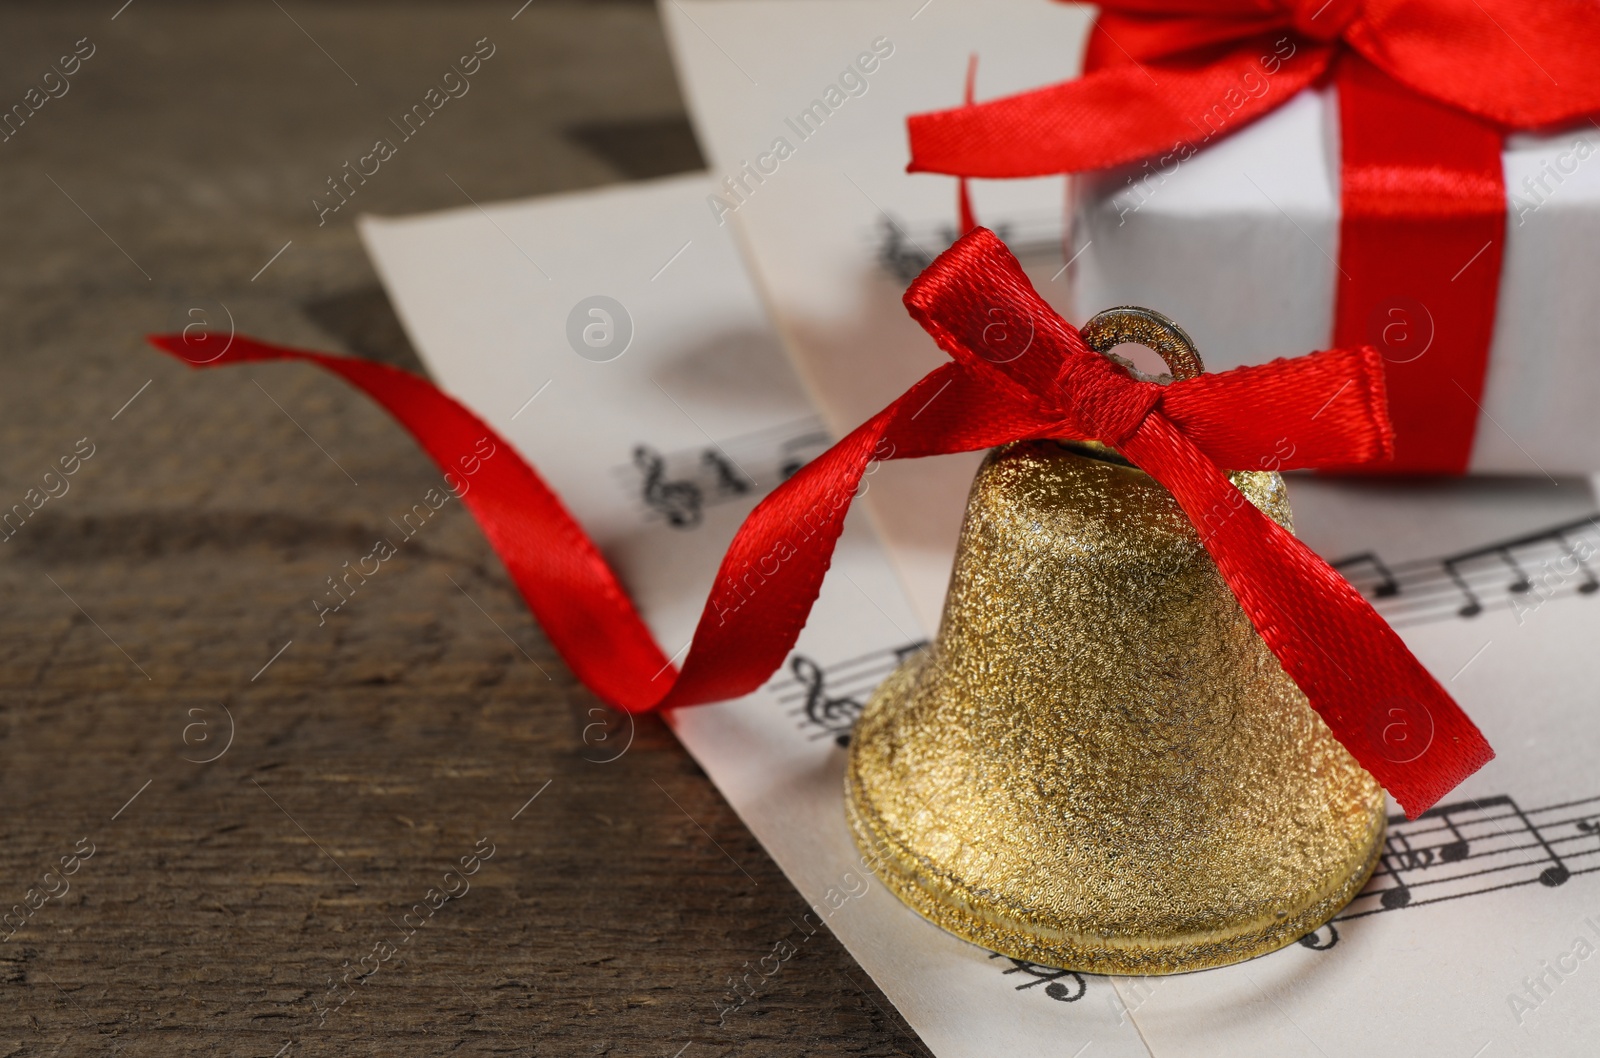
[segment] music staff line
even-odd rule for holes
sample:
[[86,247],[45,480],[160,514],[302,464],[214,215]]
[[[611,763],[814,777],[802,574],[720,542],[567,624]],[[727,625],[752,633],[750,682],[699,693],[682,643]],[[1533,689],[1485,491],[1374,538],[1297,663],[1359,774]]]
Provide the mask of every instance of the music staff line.
[[1392,817],[1384,852],[1370,882],[1335,922],[1535,884],[1555,889],[1578,875],[1600,872],[1600,862],[1578,867],[1578,863],[1600,858],[1600,795],[1526,810],[1507,794],[1434,807],[1415,820]]
[[832,443],[831,436],[817,417],[809,417],[706,445],[666,453],[642,441],[633,447],[629,463],[613,467],[612,474],[639,505],[646,519],[662,518],[674,529],[689,530],[701,524],[707,507],[745,497],[757,498],[791,477]]
[[806,737],[813,741],[830,737],[840,746],[848,745],[850,731],[873,690],[909,656],[927,646],[927,640],[917,640],[901,646],[885,648],[823,666],[807,656],[797,653],[791,656],[788,668],[791,675],[767,685],[779,703],[788,707],[788,715],[800,717],[796,725],[799,729],[813,728]]
[[1376,552],[1362,552],[1330,563],[1348,576],[1395,628],[1452,619],[1470,619],[1490,610],[1537,606],[1547,599],[1565,595],[1591,595],[1600,590],[1596,567],[1600,551],[1600,514],[1593,514],[1558,525],[1448,555],[1387,565]]
[[[904,223],[884,214],[871,237],[877,246],[876,256],[881,268],[905,284],[911,282],[931,263],[934,257],[956,241],[960,234],[955,222],[916,222]],[[1020,260],[1027,262],[1043,258],[1061,260],[1064,241],[1063,219],[1059,214],[1034,213],[994,221],[988,224]]]

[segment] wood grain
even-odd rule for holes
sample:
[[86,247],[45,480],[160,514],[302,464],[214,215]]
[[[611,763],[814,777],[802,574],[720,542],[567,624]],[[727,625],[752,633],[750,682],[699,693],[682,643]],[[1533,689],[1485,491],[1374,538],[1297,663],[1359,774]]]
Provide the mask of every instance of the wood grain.
[[[805,904],[659,721],[643,720],[620,760],[583,735],[595,704],[556,659],[465,511],[448,504],[333,618],[319,626],[309,602],[436,482],[431,466],[380,412],[324,374],[290,366],[197,374],[143,349],[139,335],[201,319],[277,340],[415,364],[351,226],[355,209],[399,214],[559,191],[660,171],[663,155],[694,159],[653,6],[622,3],[517,4],[177,3],[107,1],[66,11],[43,5],[0,5],[0,102],[17,101],[57,57],[86,35],[96,47],[70,85],[0,146],[0,511],[20,502],[85,437],[95,453],[0,546],[0,907],[20,903],[86,838],[95,851],[0,949],[0,1058],[15,1055],[879,1055],[927,1053],[833,937],[819,932],[758,998],[720,1025],[715,1004],[729,978],[790,933]],[[489,35],[499,50],[473,84],[322,226],[310,201],[333,173],[475,40]],[[406,936],[403,918],[484,837],[495,853],[374,975],[337,984],[377,944]],[[642,155],[629,156],[630,129],[644,129]]]

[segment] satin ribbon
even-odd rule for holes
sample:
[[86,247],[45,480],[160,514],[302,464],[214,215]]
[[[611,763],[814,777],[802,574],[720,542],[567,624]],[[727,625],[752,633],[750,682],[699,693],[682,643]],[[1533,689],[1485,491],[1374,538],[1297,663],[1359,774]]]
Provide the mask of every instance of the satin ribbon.
[[1469,465],[1486,376],[1503,253],[1506,200],[1500,151],[1506,129],[1540,129],[1600,112],[1600,12],[1590,0],[1106,0],[1089,38],[1083,78],[1011,97],[910,118],[911,169],[971,177],[1015,177],[1082,172],[1191,151],[1272,111],[1301,90],[1331,76],[1339,87],[1342,199],[1334,345],[1372,343],[1397,326],[1410,339],[1389,358],[1387,367],[1396,458],[1376,471],[1461,474]]
[[1187,513],[1244,611],[1336,736],[1412,815],[1423,811],[1494,755],[1480,733],[1357,591],[1304,545],[1245,500],[1220,467],[1281,469],[1362,463],[1387,457],[1391,443],[1379,356],[1371,349],[1337,350],[1160,385],[1139,381],[1096,352],[1035,292],[1013,256],[992,232],[978,227],[938,258],[904,295],[909,310],[952,358],[765,497],[741,526],[722,562],[681,670],[675,672],[597,548],[537,473],[474,414],[424,380],[383,364],[285,349],[237,336],[221,353],[178,335],[152,336],[151,343],[196,366],[285,359],[315,362],[364,390],[399,420],[440,466],[449,469],[485,435],[505,448],[508,456],[484,462],[463,498],[558,651],[583,683],[616,708],[635,712],[737,698],[758,689],[788,656],[814,602],[852,499],[872,461],[968,451],[1033,438],[1100,440],[1116,447],[1170,490]]

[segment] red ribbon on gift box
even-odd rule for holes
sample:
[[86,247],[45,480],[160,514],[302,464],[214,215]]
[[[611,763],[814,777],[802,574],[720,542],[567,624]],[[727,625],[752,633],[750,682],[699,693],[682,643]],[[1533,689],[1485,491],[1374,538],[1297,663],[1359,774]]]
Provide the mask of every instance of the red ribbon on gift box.
[[1427,356],[1392,358],[1386,366],[1396,457],[1377,471],[1462,474],[1470,461],[1488,365],[1507,224],[1501,149],[1507,131],[1542,129],[1600,112],[1600,7],[1591,0],[1105,0],[1089,39],[1083,78],[993,101],[910,117],[911,169],[969,177],[1019,177],[1090,171],[1148,159],[1185,160],[1204,143],[1273,111],[1302,89],[1331,77],[1338,89],[1342,207],[1333,344],[1362,345],[1421,306],[1432,319],[1433,340]]
[[1246,614],[1341,743],[1415,816],[1494,756],[1481,734],[1357,590],[1292,535],[1248,503],[1221,468],[1349,465],[1387,458],[1392,450],[1380,355],[1371,348],[1336,350],[1159,385],[1135,379],[1097,352],[1034,291],[1015,258],[992,232],[978,227],[941,255],[905,293],[906,306],[952,358],[765,497],[742,524],[722,561],[680,672],[655,641],[600,551],[539,475],[476,415],[425,380],[383,364],[271,346],[239,336],[217,351],[215,337],[155,336],[151,343],[198,367],[264,360],[301,360],[318,364],[364,390],[400,421],[443,469],[488,435],[512,454],[483,464],[463,498],[552,642],[581,681],[607,703],[633,713],[732,699],[757,690],[790,654],[816,598],[851,502],[871,462],[975,450],[1035,438],[1099,440],[1116,447],[1174,493]]

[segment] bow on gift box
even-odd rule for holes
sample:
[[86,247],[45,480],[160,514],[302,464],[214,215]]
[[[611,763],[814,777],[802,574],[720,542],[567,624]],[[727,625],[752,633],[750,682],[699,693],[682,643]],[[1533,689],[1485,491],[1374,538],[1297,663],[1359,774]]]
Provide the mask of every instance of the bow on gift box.
[[[1303,544],[1245,500],[1220,467],[1310,467],[1384,459],[1391,451],[1380,360],[1374,349],[1338,350],[1161,385],[1138,380],[1095,351],[1034,291],[1016,260],[993,233],[979,227],[948,250],[907,290],[905,304],[954,361],[935,370],[768,495],[742,524],[722,562],[681,671],[674,672],[594,543],[530,466],[516,455],[484,463],[463,497],[549,637],[580,680],[610,705],[635,712],[736,698],[759,688],[789,654],[816,598],[851,501],[870,462],[982,449],[1034,438],[1098,440],[1116,447],[1175,494],[1245,612],[1339,740],[1413,815],[1424,810],[1494,755],[1480,733],[1357,591]],[[493,430],[424,379],[381,364],[280,348],[238,337],[220,354],[197,351],[181,334],[152,337],[153,344],[197,366],[280,359],[311,360],[363,389],[399,420],[443,468]]]
[[911,169],[969,177],[1016,177],[1083,172],[1159,157],[1164,172],[1208,142],[1274,110],[1301,90],[1330,76],[1339,91],[1341,211],[1334,345],[1364,345],[1405,304],[1422,303],[1435,325],[1431,357],[1387,364],[1387,383],[1396,435],[1396,458],[1381,470],[1461,474],[1469,464],[1487,369],[1506,231],[1506,198],[1500,148],[1506,131],[1543,128],[1600,113],[1600,9],[1590,0],[1105,0],[1088,41],[1083,78],[1015,96],[910,118]]

